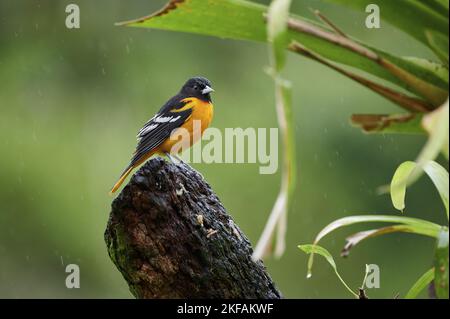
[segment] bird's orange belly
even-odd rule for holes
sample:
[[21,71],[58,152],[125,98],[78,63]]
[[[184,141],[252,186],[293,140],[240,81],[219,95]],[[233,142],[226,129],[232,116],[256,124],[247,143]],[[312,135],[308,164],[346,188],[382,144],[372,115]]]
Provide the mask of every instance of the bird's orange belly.
[[159,148],[162,153],[178,153],[188,148],[200,139],[203,133],[210,124],[213,116],[213,107],[212,103],[202,101],[195,99],[188,103],[196,103],[192,108],[192,113],[190,117],[183,125],[172,132],[171,137],[161,144]]

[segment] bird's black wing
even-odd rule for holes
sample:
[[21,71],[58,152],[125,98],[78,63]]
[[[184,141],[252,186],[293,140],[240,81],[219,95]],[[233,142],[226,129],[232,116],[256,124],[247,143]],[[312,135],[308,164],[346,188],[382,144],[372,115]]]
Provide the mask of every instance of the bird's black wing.
[[173,130],[179,127],[188,119],[192,112],[190,108],[185,110],[179,111],[187,102],[182,102],[178,96],[176,96],[167,102],[156,115],[147,122],[139,132],[137,135],[138,140],[138,144],[131,160],[130,166],[132,166],[140,161],[146,154],[162,144],[165,140],[169,138]]

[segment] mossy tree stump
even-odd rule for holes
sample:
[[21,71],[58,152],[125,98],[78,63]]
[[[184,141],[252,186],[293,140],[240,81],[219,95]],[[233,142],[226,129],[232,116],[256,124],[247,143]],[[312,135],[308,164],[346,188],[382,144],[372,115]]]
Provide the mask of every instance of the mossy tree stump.
[[126,280],[134,296],[138,298],[281,298],[281,294],[275,286],[261,261],[254,262],[251,258],[252,250],[250,242],[235,224],[211,188],[201,175],[186,164],[176,164],[168,163],[159,157],[149,161],[140,168],[113,203],[105,235],[105,239],[110,257]]

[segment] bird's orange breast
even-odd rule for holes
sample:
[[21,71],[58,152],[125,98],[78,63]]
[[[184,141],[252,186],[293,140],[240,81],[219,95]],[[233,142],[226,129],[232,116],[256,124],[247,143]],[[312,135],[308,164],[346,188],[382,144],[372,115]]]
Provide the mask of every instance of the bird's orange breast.
[[196,98],[187,98],[182,101],[187,102],[183,108],[172,112],[175,112],[188,109],[192,109],[192,112],[189,118],[177,129],[172,132],[172,136],[177,138],[171,138],[162,143],[159,149],[162,152],[171,152],[169,153],[179,152],[181,149],[178,149],[172,152],[172,147],[182,139],[183,135],[179,130],[182,129],[189,134],[190,138],[182,142],[182,149],[185,149],[189,147],[200,139],[203,133],[210,124],[213,116],[213,104]]

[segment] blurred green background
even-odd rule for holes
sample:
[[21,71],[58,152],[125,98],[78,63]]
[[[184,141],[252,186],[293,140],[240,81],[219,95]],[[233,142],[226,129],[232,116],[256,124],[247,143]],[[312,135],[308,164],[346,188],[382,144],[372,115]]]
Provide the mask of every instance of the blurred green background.
[[[146,15],[161,7],[165,1],[1,1],[0,8],[0,298],[132,298],[125,282],[108,257],[103,237],[112,199],[107,192],[128,161],[135,146],[135,135],[142,125],[192,75],[208,76],[216,90],[214,126],[222,130],[226,127],[277,127],[272,80],[262,71],[268,64],[268,50],[264,44],[226,40],[187,34],[113,26],[115,22]],[[298,186],[289,219],[286,253],[280,260],[266,260],[269,272],[285,296],[291,298],[350,298],[327,263],[318,259],[312,279],[306,279],[306,256],[296,248],[299,243],[310,243],[317,232],[334,219],[357,213],[384,212],[398,214],[392,207],[388,196],[377,196],[376,188],[387,183],[400,162],[414,159],[425,141],[424,137],[383,135],[365,135],[348,124],[351,113],[383,113],[401,111],[396,106],[329,69],[290,53],[286,75],[293,83],[298,159]],[[365,263],[377,263],[381,270],[381,288],[367,291],[370,297],[392,298],[398,293],[404,295],[411,285],[431,264],[434,243],[431,239],[405,234],[387,236],[370,240],[355,248],[347,260],[338,257],[346,236],[363,227],[350,227],[326,238],[322,244],[335,255],[342,275],[351,286],[356,288],[362,283]],[[257,164],[194,164],[213,187],[239,226],[255,245],[268,216],[279,189],[279,175],[259,175]],[[394,53],[432,58],[432,53],[408,36],[383,23],[380,30],[363,28],[365,16],[342,8],[311,0],[293,1],[292,11],[313,18],[309,8],[318,9],[348,33]],[[408,191],[406,214],[445,224],[442,204],[430,181],[423,178]],[[78,31],[65,28],[65,6],[73,2],[81,7],[81,27]],[[65,285],[65,266],[71,263],[79,264],[81,271],[81,288],[68,290]]]

